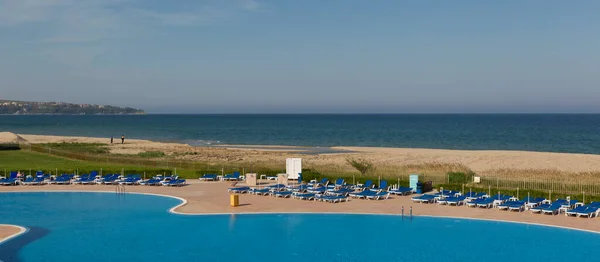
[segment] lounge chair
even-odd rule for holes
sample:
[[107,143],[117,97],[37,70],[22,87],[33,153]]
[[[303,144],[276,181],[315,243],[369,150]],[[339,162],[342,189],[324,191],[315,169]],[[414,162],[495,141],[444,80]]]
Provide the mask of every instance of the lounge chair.
[[73,180],[73,184],[82,184],[83,181],[88,181],[88,180],[90,176],[90,174],[84,174],[79,177],[79,178],[74,181]]
[[348,198],[344,196],[337,196],[319,195],[315,195],[315,200],[324,202],[333,203],[343,202],[348,201]]
[[11,171],[8,178],[2,179],[0,179],[0,185],[17,185],[18,181],[17,177],[18,173],[19,172]]
[[476,201],[476,207],[489,209],[489,208],[493,207],[494,203],[496,200],[492,198],[486,198],[484,199],[479,200],[481,201]]
[[355,191],[347,188],[342,188],[335,190],[331,191],[327,191],[328,194],[331,195],[347,196],[349,194],[354,192]]
[[271,188],[264,188],[260,189],[254,188],[250,188],[252,189],[248,190],[248,193],[256,195],[267,195],[271,192],[270,189]]
[[199,180],[206,181],[216,181],[218,176],[217,174],[204,174],[203,176],[199,178]]
[[379,191],[381,192],[377,192],[374,194],[370,194],[366,196],[366,199],[375,200],[385,200],[389,198],[390,193],[386,191]]
[[581,207],[585,207],[585,209],[578,211],[577,214],[578,217],[585,217],[589,218],[596,217],[600,214],[600,202],[593,202],[589,204]]
[[274,191],[276,192],[272,192],[271,195],[277,197],[284,198],[288,198],[292,196],[293,192],[289,191]]
[[526,202],[522,201],[507,201],[503,203],[498,205],[498,209],[502,210],[513,211],[518,211],[520,212],[524,210]]
[[336,189],[340,188],[344,186],[345,180],[343,178],[340,178],[336,179],[336,180],[334,185],[328,185],[327,187],[332,189]]
[[186,180],[184,179],[172,179],[165,183],[163,183],[163,186],[174,186],[178,187],[183,186],[186,184]]
[[327,188],[325,186],[321,186],[319,187],[307,187],[307,192],[311,193],[320,194],[321,194],[327,191]]
[[298,185],[296,186],[287,186],[286,189],[291,191],[294,192],[306,192],[308,190],[308,186],[306,185]]
[[541,213],[544,214],[549,214],[554,215],[558,214],[563,205],[567,203],[567,201],[565,200],[558,200],[554,202],[549,206],[545,208],[542,208]]
[[388,186],[388,182],[386,180],[382,180],[380,183],[380,185],[376,188],[370,189],[373,191],[375,191],[386,190]]
[[118,183],[116,182],[119,176],[119,174],[111,174],[113,175],[108,175],[100,181],[101,184],[108,185],[114,184]]
[[64,185],[65,184],[71,184],[71,179],[72,179],[74,175],[70,174],[63,174],[61,175],[55,179],[54,184]]
[[320,182],[311,182],[306,185],[309,187],[319,187],[319,185],[321,185],[325,186],[329,183],[328,178],[322,178]]
[[[123,179],[121,179],[118,183],[122,185],[133,185],[137,183],[137,182],[141,180],[141,175],[137,174],[132,174],[134,175],[128,175]],[[173,181],[177,181],[175,180],[170,180]]]
[[465,196],[458,196],[456,197],[451,197],[445,198],[445,200],[446,204],[450,206],[451,205],[457,206],[464,205],[465,201],[466,203],[467,197]]
[[223,180],[228,181],[239,181],[240,179],[240,174],[239,172],[235,172],[232,174],[226,174],[223,178]]
[[410,199],[414,202],[419,203],[434,203],[436,200],[436,196],[432,194],[422,194],[424,195],[416,196],[415,196]]
[[373,181],[371,180],[366,180],[364,184],[362,185],[355,185],[354,188],[358,190],[362,190],[369,189],[373,187]]
[[530,208],[530,210],[532,213],[536,213],[541,214],[543,209],[549,208],[552,205],[550,204],[540,204],[542,205],[538,205]]
[[401,196],[408,195],[409,195],[413,193],[413,189],[408,187],[402,187],[402,186],[395,189],[391,189],[387,191],[391,193],[391,194],[398,195],[403,195]]
[[304,200],[312,200],[314,199],[316,194],[312,193],[303,193],[301,194],[293,194],[292,197],[297,199]]
[[153,186],[160,185],[160,182],[163,180],[156,178],[152,178],[147,180],[142,180],[138,181],[138,184],[142,185]]
[[228,188],[228,192],[233,193],[237,193],[241,194],[249,192],[250,188],[251,187],[244,186],[242,187],[238,187]]

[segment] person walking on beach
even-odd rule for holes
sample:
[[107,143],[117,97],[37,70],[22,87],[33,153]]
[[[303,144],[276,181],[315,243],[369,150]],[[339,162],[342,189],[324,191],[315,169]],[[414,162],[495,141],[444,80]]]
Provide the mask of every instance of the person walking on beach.
[[125,137],[123,136],[125,135],[122,135],[121,140],[122,140],[122,144],[124,144]]
[[110,141],[111,144],[113,144],[113,136],[111,136]]

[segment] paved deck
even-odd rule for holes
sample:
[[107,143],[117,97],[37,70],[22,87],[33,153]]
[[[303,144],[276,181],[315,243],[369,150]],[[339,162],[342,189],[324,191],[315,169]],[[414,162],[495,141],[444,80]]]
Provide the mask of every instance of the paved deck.
[[[187,200],[187,204],[176,208],[175,212],[191,214],[236,213],[295,212],[318,212],[351,213],[400,214],[403,206],[407,216],[411,207],[414,215],[442,216],[524,222],[574,228],[600,232],[600,219],[596,218],[589,219],[585,218],[567,217],[563,215],[553,216],[549,215],[533,214],[529,211],[517,212],[501,211],[497,209],[489,209],[469,208],[465,206],[440,206],[436,204],[413,204],[409,196],[393,196],[386,200],[375,201],[371,200],[354,200],[335,204],[319,202],[277,198],[266,196],[240,195],[240,207],[229,207],[229,195],[226,190],[230,183],[222,182],[202,182],[192,181],[188,186],[174,188],[170,187],[126,186],[126,192],[132,192],[149,193],[176,196]],[[44,185],[42,186],[6,186],[0,187],[0,192],[33,191],[114,191],[116,186],[92,185]]]
[[13,236],[13,235],[18,233],[21,232],[21,228],[15,226],[7,225],[0,225],[0,243],[4,241],[7,238]]

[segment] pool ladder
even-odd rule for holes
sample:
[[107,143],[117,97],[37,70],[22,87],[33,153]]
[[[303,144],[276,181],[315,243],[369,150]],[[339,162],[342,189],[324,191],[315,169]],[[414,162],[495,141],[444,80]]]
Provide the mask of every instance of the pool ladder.
[[126,190],[125,192],[125,185],[117,184],[115,189],[115,193],[120,195],[125,194]]
[[[412,221],[412,205],[410,208],[409,215],[409,216]],[[401,214],[403,220],[404,218],[404,206],[402,206],[402,209]]]

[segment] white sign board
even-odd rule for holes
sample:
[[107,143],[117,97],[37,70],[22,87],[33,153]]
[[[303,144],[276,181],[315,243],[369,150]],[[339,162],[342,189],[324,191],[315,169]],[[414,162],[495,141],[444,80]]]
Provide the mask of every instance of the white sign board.
[[286,161],[286,174],[288,174],[288,179],[298,180],[299,175],[302,171],[301,160],[301,158],[287,158]]

